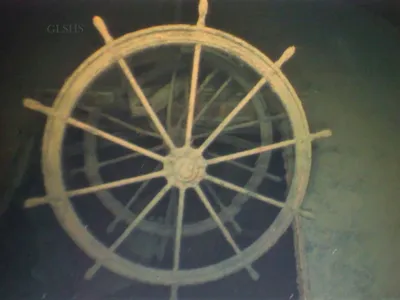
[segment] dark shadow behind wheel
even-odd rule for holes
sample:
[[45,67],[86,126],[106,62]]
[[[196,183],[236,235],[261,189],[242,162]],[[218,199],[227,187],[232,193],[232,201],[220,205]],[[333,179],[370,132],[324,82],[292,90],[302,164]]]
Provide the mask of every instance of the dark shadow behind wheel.
[[[37,263],[40,256],[36,243],[37,235],[35,225],[29,215],[28,211],[24,209],[23,202],[33,189],[42,184],[41,179],[30,177],[34,175],[40,174],[40,165],[36,163],[36,167],[31,165],[21,178],[18,187],[14,188],[12,194],[9,194],[9,204],[0,218],[0,273],[8,276],[0,276],[0,294],[3,299],[17,299],[30,298],[30,293],[41,283],[33,278],[31,271]],[[37,158],[40,157],[39,151],[31,151],[36,153],[32,156]],[[40,193],[43,191],[36,191]]]
[[0,180],[0,217],[6,212],[11,202],[16,201],[18,206],[23,206],[23,202],[22,198],[17,199],[21,189],[29,185],[30,178],[28,174],[31,166],[35,164],[40,156],[41,141],[41,132],[43,131],[45,123],[43,119],[25,113],[21,111],[18,118],[14,119],[12,115],[4,115],[0,117],[6,122],[10,122],[2,130],[1,135],[1,139],[5,144],[2,146],[1,161],[2,170]]

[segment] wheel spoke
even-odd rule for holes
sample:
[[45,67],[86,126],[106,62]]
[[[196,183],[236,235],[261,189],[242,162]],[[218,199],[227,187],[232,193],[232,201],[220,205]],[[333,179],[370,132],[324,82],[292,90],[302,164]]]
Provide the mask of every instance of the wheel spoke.
[[[174,149],[175,145],[170,137],[156,114],[150,104],[147,98],[144,94],[141,88],[126,62],[124,58],[118,58],[118,64],[128,80],[128,81],[138,97],[142,105],[148,114],[151,120],[159,132],[164,141],[169,147],[170,149]],[[96,16],[93,19],[94,25],[102,36],[106,44],[110,44],[113,40],[103,20],[100,17]]]
[[258,82],[248,93],[239,103],[228,115],[203,143],[200,147],[199,150],[204,151],[215,139],[224,129],[232,120],[243,108],[253,97],[261,88],[267,81],[267,79],[265,78],[261,78]]
[[[176,220],[176,228],[174,248],[174,250],[173,271],[178,271],[180,266],[180,260],[181,244],[183,224],[183,218],[185,202],[185,190],[183,189],[179,189],[178,208]],[[170,299],[176,299],[177,297],[177,293],[178,287],[177,285],[173,285],[172,287],[171,285],[171,295]]]
[[[237,162],[233,160],[229,160],[225,162],[232,165],[233,165],[242,169],[246,170],[250,172],[255,172],[256,170],[255,168],[247,166],[247,165]],[[270,179],[271,181],[278,182],[282,182],[283,179],[281,177],[271,174],[267,172],[263,172],[259,175],[261,176]],[[219,157],[219,155],[209,151],[207,151],[207,153],[214,157]]]
[[168,72],[175,67],[178,63],[178,59],[176,59],[176,61],[171,62],[173,63],[168,63],[165,65],[160,66],[157,68],[151,70],[141,75],[140,76],[139,80],[141,85],[144,85],[158,78],[164,74]]
[[[250,121],[248,122],[247,122],[239,124],[226,127],[221,133],[222,134],[239,129],[256,126],[260,124],[260,122],[258,121]],[[202,138],[209,136],[212,133],[210,132],[206,132],[204,133],[203,133],[195,135],[194,136],[195,139]]]
[[[259,125],[263,123],[269,123],[273,121],[281,120],[288,117],[287,116],[286,114],[282,113],[283,114],[280,114],[268,117],[264,117],[261,119],[253,121],[248,121],[233,125],[225,127],[223,131],[223,132],[232,131],[237,129],[241,129],[245,128]],[[210,119],[205,121],[208,124],[214,121],[219,123],[223,120],[217,119]],[[206,136],[211,134],[211,132],[210,132],[202,134]]]
[[183,219],[184,208],[185,202],[184,203],[185,197],[185,190],[183,189],[179,189],[178,208],[176,222],[176,230],[174,248],[174,259],[173,268],[174,272],[179,270],[180,261],[181,241],[182,237]]
[[54,116],[64,120],[64,121],[73,126],[81,129],[90,133],[101,137],[114,143],[126,148],[140,153],[146,156],[154,159],[160,161],[165,161],[164,157],[134,144],[105,132],[97,128],[77,120],[73,118],[60,115],[55,112],[53,108],[46,106],[35,100],[31,99],[24,99],[24,106],[33,110],[38,111],[47,115]]
[[202,109],[198,114],[195,119],[193,124],[195,124],[207,110],[223,91],[229,84],[231,82],[232,78],[230,76],[221,86],[213,95],[209,101],[204,105]]
[[98,185],[80,189],[75,190],[67,192],[67,195],[71,197],[81,195],[92,193],[104,190],[106,190],[131,184],[160,177],[164,176],[166,172],[162,171],[156,171],[158,172],[153,172],[148,174],[137,176],[130,178],[115,181]]
[[197,89],[199,73],[199,68],[201,52],[201,44],[196,44],[195,47],[193,61],[193,65],[191,79],[191,84],[189,98],[188,109],[187,116],[186,125],[185,146],[189,146],[191,143],[193,124],[194,113],[196,101]]
[[[302,141],[297,139],[292,139],[269,145],[262,146],[252,149],[230,154],[207,160],[208,165],[214,164],[226,161],[234,160],[240,158],[273,150],[290,146]],[[324,130],[317,133],[311,134],[309,136],[306,140],[311,140],[311,141],[315,139],[328,137],[332,134],[330,130]]]
[[142,105],[148,114],[151,120],[156,128],[159,132],[163,140],[170,149],[174,149],[176,147],[156,114],[150,104],[147,98],[144,94],[141,88],[137,82],[135,78],[123,59],[120,59],[119,62],[120,66],[131,85],[132,89],[134,90],[138,97]]
[[[206,196],[202,190],[200,186],[197,186],[194,188],[201,201],[206,208],[213,219],[218,226],[226,240],[232,247],[236,254],[239,255],[242,253],[240,249],[227,229],[209,202]],[[250,266],[245,267],[249,273],[250,277],[254,280],[256,280],[259,278],[259,274]]]
[[[162,138],[159,134],[152,132],[130,124],[119,119],[113,116],[103,113],[98,112],[98,115],[108,120],[125,128],[143,135],[151,136],[157,138]],[[92,112],[96,109],[89,108],[79,104],[78,108],[87,112]]]
[[268,117],[262,120],[251,121],[245,122],[239,124],[228,126],[223,130],[223,132],[227,132],[232,131],[239,129],[243,129],[249,127],[260,125],[260,123],[269,123],[273,121],[279,120],[284,118],[287,116],[284,114],[279,114],[279,115]]
[[[224,205],[214,189],[209,182],[204,182],[205,186],[209,192],[212,197],[213,197],[215,201],[222,211],[225,211],[229,209]],[[235,220],[233,216],[231,216],[233,217],[229,220],[232,224],[236,232],[240,233],[242,232],[242,228],[240,226]]]
[[[217,75],[218,72],[219,71],[215,70],[212,72],[207,76],[199,87],[197,91],[196,97],[197,95],[198,97],[201,93],[212,79]],[[186,115],[184,114],[182,114],[179,119],[177,123],[176,127],[179,128],[181,127],[183,120],[184,120]]]
[[172,285],[171,288],[170,300],[178,300],[178,286],[174,285]]
[[[261,201],[279,208],[284,208],[288,206],[285,203],[277,201],[277,200],[267,197],[255,192],[246,189],[226,181],[216,177],[207,174],[205,179],[210,181],[218,185],[223,187],[234,191],[251,197]],[[309,218],[313,218],[314,216],[310,212],[295,208],[292,209],[296,212],[298,212],[304,217]]]
[[246,122],[239,124],[226,127],[223,132],[227,132],[239,129],[243,129],[244,128],[256,126],[260,124],[260,121],[256,120],[258,121],[252,121]]
[[167,131],[170,132],[171,132],[172,126],[171,122],[172,114],[172,106],[174,95],[175,84],[177,73],[177,71],[175,71],[172,76],[171,81],[170,90],[167,107],[166,117]]
[[[258,146],[257,144],[250,142],[247,140],[236,136],[230,135],[227,133],[223,132],[217,137],[217,141],[219,142],[226,143],[226,144],[234,146],[238,148],[254,148]],[[209,135],[209,133],[206,134]]]
[[[170,193],[168,206],[167,207],[165,215],[165,223],[164,221],[165,226],[176,226],[176,216],[178,204],[178,195],[175,188],[172,188]],[[158,250],[157,252],[157,256],[160,262],[163,259],[166,247],[167,244],[170,238],[169,236],[164,236],[166,237],[163,237],[159,244]]]
[[169,199],[169,203],[166,211],[165,218],[165,223],[171,225],[175,225],[176,224],[175,215],[177,211],[178,199],[179,199],[178,196],[177,189],[171,189],[171,191]]
[[[156,178],[165,176],[165,171],[157,171],[159,172],[154,172],[147,174],[125,179],[115,181],[98,185],[69,191],[66,192],[66,195],[69,197],[79,196],[87,194],[94,193],[99,191],[106,190],[131,184],[140,182]],[[49,199],[46,197],[34,197],[36,198],[31,198],[25,201],[24,206],[26,208],[30,208],[41,205],[49,203]]]
[[[123,161],[141,156],[143,154],[137,153],[131,153],[119,157],[102,161],[97,164],[97,167],[100,168],[113,164],[115,164]],[[73,169],[70,171],[70,175],[74,175],[78,173],[83,172],[85,171],[85,167],[80,167],[82,168],[77,168]],[[164,145],[160,145],[149,149],[152,151],[156,151],[161,149],[165,146]]]
[[[64,153],[69,156],[83,155],[82,154],[82,148],[85,144],[82,142],[78,142],[70,145],[68,145],[63,149],[65,149]],[[116,144],[108,140],[100,140],[99,143],[99,149],[103,149],[114,146],[118,146],[118,144]],[[124,139],[128,141],[130,141],[124,134],[115,132],[111,134],[116,137]]]
[[[116,216],[112,222],[108,225],[107,229],[106,229],[108,233],[110,233],[115,230],[116,225],[123,219],[125,214],[129,212],[130,212],[130,208],[132,205],[138,198],[151,181],[149,180],[142,183],[135,193],[124,207],[122,212]],[[160,163],[153,171],[155,171],[159,170],[162,166]]]
[[[199,148],[203,152],[212,142],[223,130],[229,123],[243,108],[261,88],[267,81],[267,78],[263,77],[258,82],[229,114],[221,123],[211,134],[206,140]],[[295,47],[291,46],[292,47],[287,48],[275,64],[276,67],[279,68],[294,55],[295,51]]]
[[[158,193],[135,219],[118,238],[114,243],[110,246],[109,251],[114,252],[124,241],[132,232],[137,226],[148,214],[160,201],[162,198],[168,191],[172,186],[168,184],[161,189]],[[85,277],[87,279],[91,279],[100,268],[101,266],[101,261],[98,261],[86,272]]]
[[258,145],[254,143],[242,138],[236,136],[225,134],[222,135],[218,136],[218,141],[221,142],[225,143],[229,145],[232,145],[238,148],[254,148]]

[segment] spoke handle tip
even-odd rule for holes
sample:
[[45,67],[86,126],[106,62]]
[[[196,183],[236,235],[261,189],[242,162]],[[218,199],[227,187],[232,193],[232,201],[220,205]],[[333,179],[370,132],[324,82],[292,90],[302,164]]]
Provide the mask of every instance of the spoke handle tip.
[[200,0],[199,2],[198,9],[198,13],[201,18],[205,17],[208,11],[208,0]]
[[314,134],[312,135],[314,135],[313,139],[324,138],[331,137],[333,133],[332,132],[331,130],[327,129],[325,130],[323,130]]
[[119,219],[116,219],[113,221],[107,226],[106,231],[108,234],[112,233],[115,229],[117,224],[118,224]]
[[331,134],[333,134],[331,130],[327,129],[329,130],[324,130],[321,132],[321,136],[324,137],[329,137],[333,135]]
[[253,267],[250,266],[246,267],[246,268],[249,274],[253,281],[258,281],[260,277],[259,273],[253,268]]
[[107,43],[113,40],[112,36],[111,36],[103,19],[99,16],[94,16],[92,20],[93,20],[93,24],[105,41]]
[[305,218],[310,220],[314,220],[315,218],[314,214],[312,212],[304,210],[299,210],[301,211],[298,211],[300,215],[301,216]]
[[30,198],[25,201],[23,207],[27,209],[30,208],[34,208],[34,207],[46,204],[48,204],[46,197],[33,197],[35,198]]
[[94,16],[92,20],[93,22],[93,24],[99,31],[106,30],[108,29],[106,28],[104,20],[99,16]]
[[23,106],[34,111],[39,112],[45,115],[53,115],[54,113],[52,108],[47,106],[36,100],[31,98],[25,98],[23,101]]
[[27,108],[29,108],[35,110],[38,108],[45,107],[40,102],[31,98],[27,98],[23,99],[23,106]]
[[279,59],[275,63],[279,68],[284,64],[294,55],[296,50],[295,46],[290,46],[285,50]]
[[92,266],[92,267],[88,269],[84,275],[84,279],[86,280],[90,280],[94,277],[95,273],[99,270],[100,266],[96,263],[96,264]]
[[203,26],[205,25],[205,19],[208,12],[208,0],[201,0],[199,1],[198,10],[198,14],[199,16],[198,21],[198,25]]

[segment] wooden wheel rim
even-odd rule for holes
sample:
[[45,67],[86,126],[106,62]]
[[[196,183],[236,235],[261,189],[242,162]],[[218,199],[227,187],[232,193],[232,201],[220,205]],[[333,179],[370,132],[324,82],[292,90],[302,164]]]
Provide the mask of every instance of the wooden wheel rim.
[[295,145],[295,171],[286,202],[288,205],[283,208],[271,226],[263,233],[259,239],[241,253],[211,266],[188,270],[181,270],[177,271],[148,268],[125,259],[110,250],[96,239],[82,224],[66,194],[63,184],[63,179],[61,169],[61,147],[64,134],[65,121],[57,117],[50,117],[46,125],[43,142],[42,161],[46,190],[53,209],[60,223],[73,240],[91,257],[112,271],[126,277],[137,280],[154,284],[172,285],[177,284],[181,285],[196,284],[219,279],[239,270],[249,265],[271,248],[284,233],[293,221],[295,214],[294,209],[299,208],[303,200],[308,183],[311,166],[311,141],[308,137],[310,133],[304,111],[298,97],[289,82],[276,65],[257,49],[242,40],[224,32],[211,28],[186,25],[168,25],[149,28],[128,34],[101,48],[85,61],[73,74],[65,84],[57,97],[53,106],[54,110],[66,116],[70,115],[74,107],[74,101],[79,98],[87,84],[97,76],[104,65],[110,65],[117,60],[110,51],[125,56],[146,49],[162,45],[181,44],[192,44],[199,43],[203,45],[221,50],[234,56],[245,62],[262,76],[268,79],[269,84],[278,95],[289,117],[294,136],[298,141]]

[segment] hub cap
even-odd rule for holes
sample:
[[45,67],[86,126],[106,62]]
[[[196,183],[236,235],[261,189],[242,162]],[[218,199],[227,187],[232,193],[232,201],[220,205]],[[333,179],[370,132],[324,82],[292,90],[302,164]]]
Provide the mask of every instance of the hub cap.
[[193,187],[199,184],[200,181],[203,180],[206,173],[206,162],[203,156],[200,151],[194,148],[190,147],[183,147],[181,148],[177,148],[172,150],[168,156],[164,164],[164,169],[167,173],[166,177],[169,183],[179,188],[186,188]]

